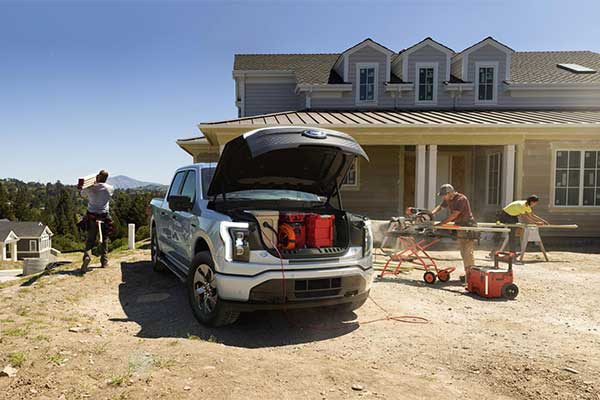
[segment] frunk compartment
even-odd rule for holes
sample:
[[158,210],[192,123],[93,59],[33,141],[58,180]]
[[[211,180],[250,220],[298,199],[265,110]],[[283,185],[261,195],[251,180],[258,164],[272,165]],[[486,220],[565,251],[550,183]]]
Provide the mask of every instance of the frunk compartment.
[[289,250],[294,249],[302,249],[306,247],[306,228],[305,223],[306,213],[284,212],[280,213],[279,222],[278,245],[281,248]]
[[261,235],[262,240],[267,248],[274,248],[278,243],[279,211],[263,210],[253,210],[249,212],[254,215],[257,221]]

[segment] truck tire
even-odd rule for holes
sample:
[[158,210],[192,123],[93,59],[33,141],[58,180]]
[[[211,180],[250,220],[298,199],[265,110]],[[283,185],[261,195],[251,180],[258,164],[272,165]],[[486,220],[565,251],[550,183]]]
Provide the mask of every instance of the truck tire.
[[191,307],[195,316],[199,322],[205,325],[216,327],[232,324],[237,320],[239,313],[231,310],[220,299],[217,292],[214,269],[214,264],[210,252],[204,251],[199,253],[193,258],[187,279],[188,295]]
[[151,257],[153,269],[156,272],[161,273],[165,273],[168,269],[159,259],[160,252],[158,244],[158,238],[156,232],[156,228],[157,227],[153,226],[151,234]]

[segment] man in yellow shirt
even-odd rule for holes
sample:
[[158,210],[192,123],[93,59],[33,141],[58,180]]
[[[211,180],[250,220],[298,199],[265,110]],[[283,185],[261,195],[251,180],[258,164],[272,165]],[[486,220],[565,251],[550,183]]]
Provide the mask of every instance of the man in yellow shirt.
[[[522,223],[541,225],[547,225],[550,223],[533,213],[533,209],[539,202],[539,197],[536,195],[531,195],[525,200],[520,200],[514,201],[504,207],[502,211],[498,217],[498,221],[505,224],[514,224],[518,223],[520,218]],[[514,253],[516,246],[516,229],[511,227],[509,235],[509,241],[510,251]]]

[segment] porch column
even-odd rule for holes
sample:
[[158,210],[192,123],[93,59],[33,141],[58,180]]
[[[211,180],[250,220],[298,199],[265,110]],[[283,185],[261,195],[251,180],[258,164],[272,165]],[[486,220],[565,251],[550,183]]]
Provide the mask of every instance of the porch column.
[[17,242],[15,241],[10,244],[11,248],[11,261],[17,262]]
[[416,146],[415,185],[415,207],[420,208],[425,208],[426,206],[426,145],[418,145]]
[[427,168],[428,170],[428,180],[427,178],[428,185],[427,204],[427,208],[431,210],[436,206],[437,182],[437,145],[428,145],[428,159],[427,157],[428,164]]
[[514,200],[514,186],[515,164],[515,145],[504,145],[502,163],[502,206],[506,205]]
[[6,260],[6,246],[4,242],[0,242],[1,249],[0,254],[0,261],[2,261]]

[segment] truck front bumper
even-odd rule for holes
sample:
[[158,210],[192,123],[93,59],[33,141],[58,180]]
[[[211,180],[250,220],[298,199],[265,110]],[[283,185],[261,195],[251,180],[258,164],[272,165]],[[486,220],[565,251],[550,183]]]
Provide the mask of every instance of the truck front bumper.
[[249,309],[257,309],[297,308],[339,304],[358,301],[368,295],[375,274],[373,268],[358,264],[328,268],[295,269],[290,265],[286,265],[284,270],[270,269],[253,276],[245,276],[216,273],[217,289],[220,299],[232,303],[246,303]]

